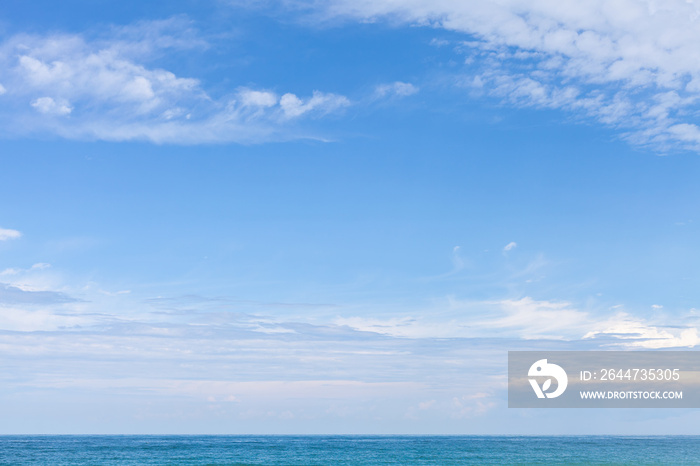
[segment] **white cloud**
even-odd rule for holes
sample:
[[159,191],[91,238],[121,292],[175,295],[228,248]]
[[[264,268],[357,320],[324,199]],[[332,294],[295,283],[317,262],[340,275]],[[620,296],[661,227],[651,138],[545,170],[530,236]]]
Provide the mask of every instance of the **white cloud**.
[[570,303],[538,300],[527,297],[517,300],[510,299],[495,301],[463,302],[452,299],[448,301],[446,310],[444,304],[436,309],[417,313],[419,317],[405,316],[381,318],[351,317],[337,318],[334,322],[338,325],[345,325],[357,330],[371,332],[398,337],[423,338],[463,338],[486,337],[535,339],[543,338],[560,339],[575,339],[591,329],[591,319],[588,313],[577,310]]
[[315,112],[321,114],[325,114],[350,105],[350,101],[346,97],[334,94],[323,93],[315,90],[310,98],[303,100],[293,94],[289,93],[283,95],[280,100],[280,106],[285,117],[290,118],[295,118],[310,112]]
[[[534,349],[542,343],[516,342],[520,338],[563,338],[560,348],[577,349],[581,337],[586,333],[588,348],[614,343],[630,347],[656,348],[697,344],[698,335],[696,329],[672,329],[619,315],[603,321],[569,303],[528,298],[474,302],[448,300],[414,313],[421,317],[348,318],[335,324],[309,310],[302,319],[296,309],[293,317],[271,309],[272,303],[264,303],[257,314],[240,312],[247,304],[239,299],[186,297],[146,301],[142,290],[108,292],[98,283],[76,284],[74,279],[51,284],[53,292],[63,291],[83,301],[34,304],[21,302],[0,304],[0,330],[0,350],[0,369],[14,376],[5,389],[26,393],[28,387],[40,387],[54,398],[64,393],[98,393],[109,399],[174,400],[178,407],[185,399],[262,409],[260,417],[275,409],[277,416],[291,408],[297,416],[308,415],[316,405],[323,419],[358,416],[358,409],[396,404],[382,416],[406,413],[425,426],[428,416],[439,421],[474,416],[503,405],[505,389],[504,341],[518,349]],[[38,262],[30,267],[7,273],[10,279],[29,274],[44,276],[57,272]],[[348,312],[348,306],[333,308],[333,313]],[[470,357],[477,350],[480,358]],[[354,399],[357,405],[345,405]],[[280,367],[286,368],[281,378]]]
[[63,315],[47,310],[42,309],[36,310],[28,310],[0,305],[0,329],[23,332],[44,331],[53,331],[92,323],[90,318],[79,316]]
[[511,242],[504,246],[503,251],[505,252],[510,251],[518,246],[516,242]]
[[375,95],[377,98],[381,98],[393,96],[402,97],[410,96],[419,92],[419,88],[410,83],[401,82],[400,80],[393,83],[378,85],[375,89]]
[[31,102],[31,106],[41,113],[45,114],[58,115],[67,115],[71,113],[72,109],[69,105],[68,102],[62,99],[60,102],[56,102],[53,98],[49,97],[41,97]]
[[293,138],[300,132],[291,129],[290,121],[312,115],[321,116],[351,104],[345,96],[315,91],[308,97],[286,94],[280,99],[272,91],[240,88],[230,96],[218,99],[209,96],[198,79],[177,76],[168,70],[150,67],[146,63],[163,49],[188,47],[176,36],[177,27],[199,47],[207,46],[196,39],[187,22],[172,20],[163,22],[143,23],[112,30],[110,37],[89,40],[80,35],[17,35],[0,43],[0,79],[4,85],[3,108],[0,112],[0,122],[6,134],[24,134],[32,132],[50,132],[70,139],[135,140],[178,143],[220,142],[256,142],[273,139]]
[[160,20],[150,20],[140,21],[124,26],[114,26],[108,29],[108,35],[107,40],[109,47],[127,55],[146,57],[160,53],[170,53],[174,50],[204,50],[210,47],[208,42],[202,38],[195,27],[193,21],[183,15]]
[[279,99],[275,93],[267,91],[259,91],[248,89],[243,89],[239,91],[239,97],[241,100],[243,106],[267,107],[271,107],[277,104]]
[[323,4],[300,2],[314,5],[317,13],[328,18],[348,18],[363,21],[389,20],[393,22],[434,27],[464,33],[466,41],[454,45],[466,58],[470,72],[464,83],[476,84],[480,91],[498,97],[511,104],[561,109],[627,131],[626,138],[635,143],[661,148],[676,147],[700,150],[700,129],[696,115],[700,96],[700,50],[696,45],[700,40],[700,5],[690,0],[670,0],[663,2],[639,0],[593,0],[589,1],[559,0],[412,0],[399,2],[392,0],[334,0]]
[[[42,293],[44,298],[48,301],[52,294],[55,301],[62,302],[71,301],[68,296],[73,292],[67,288],[60,272],[54,271],[49,263],[36,263],[28,268],[14,267],[3,269],[0,273],[1,280],[0,287],[0,292],[7,286],[13,287],[25,292]],[[32,296],[36,297],[34,298],[43,296],[41,294]]]
[[336,318],[335,324],[348,326],[358,331],[371,332],[394,337],[423,338],[509,338],[530,340],[551,339],[573,341],[582,340],[599,340],[601,345],[634,348],[656,348],[693,347],[700,344],[700,335],[697,328],[691,326],[677,327],[664,322],[653,323],[619,311],[609,318],[576,309],[571,303],[559,301],[536,300],[530,297],[492,301],[465,302],[450,299],[448,308],[442,307],[416,313],[417,316],[389,316],[384,318],[350,317]]
[[427,410],[434,406],[436,402],[436,400],[427,400],[429,401],[421,402],[418,405],[418,409],[421,410]]
[[6,229],[0,228],[0,241],[4,241],[21,237],[21,232],[11,229]]
[[131,290],[121,290],[113,292],[111,291],[102,290],[98,290],[98,292],[108,296],[116,296],[120,295],[129,294],[131,293]]
[[493,401],[489,400],[482,396],[464,396],[460,397],[454,397],[452,401],[452,417],[459,419],[467,418],[482,414],[495,407],[498,405]]
[[[130,111],[136,111],[140,114],[147,113],[157,107],[167,106],[168,102],[197,92],[198,82],[193,79],[179,78],[166,70],[150,70],[119,55],[113,50],[99,50],[77,37],[53,37],[51,38],[32,38],[33,41],[15,45],[15,50],[24,52],[17,61],[19,66],[15,68],[14,78],[17,83],[10,89],[13,94],[31,94],[37,92],[44,92],[62,99],[90,104],[108,104],[128,106]],[[31,44],[28,50],[19,45]]]
[[498,330],[502,332],[508,331],[522,338],[530,339],[545,338],[563,339],[576,337],[587,328],[591,321],[588,313],[574,309],[570,303],[541,300],[535,300],[529,297],[516,300],[508,299],[492,303],[499,307],[503,315],[492,318],[487,318],[477,322],[473,325],[484,330]]
[[462,257],[460,252],[461,250],[460,246],[455,246],[453,249],[452,259],[453,265],[453,270],[449,273],[452,274],[458,272],[466,266],[465,261]]
[[634,348],[658,349],[662,348],[693,347],[700,344],[700,336],[697,328],[691,327],[682,328],[651,324],[641,319],[633,317],[625,313],[619,313],[611,318],[596,325],[596,329],[584,335],[583,339],[596,339],[605,338],[619,340],[610,344],[614,346],[620,346]]
[[436,328],[431,328],[427,325],[419,325],[415,318],[408,316],[404,317],[386,318],[344,317],[339,317],[334,320],[334,324],[342,326],[347,326],[356,330],[394,336],[405,336],[416,337],[421,336],[418,332],[424,335],[430,334],[436,331]]

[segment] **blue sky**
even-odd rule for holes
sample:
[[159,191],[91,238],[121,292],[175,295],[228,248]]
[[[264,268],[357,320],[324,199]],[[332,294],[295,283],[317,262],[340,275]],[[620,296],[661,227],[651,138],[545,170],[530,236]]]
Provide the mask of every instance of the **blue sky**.
[[700,64],[697,20],[700,10],[694,2],[592,1],[333,1],[73,2],[5,2],[0,17],[0,402],[5,433],[700,433],[696,411],[508,410],[506,394],[506,351],[530,349],[694,349],[699,343],[698,205]]

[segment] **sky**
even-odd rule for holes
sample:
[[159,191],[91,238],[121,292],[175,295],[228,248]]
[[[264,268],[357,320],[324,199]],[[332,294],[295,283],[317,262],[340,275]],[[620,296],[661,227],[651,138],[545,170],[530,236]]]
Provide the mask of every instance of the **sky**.
[[535,410],[507,408],[507,352],[518,350],[694,350],[700,342],[699,204],[700,194],[700,4],[694,1],[588,0],[423,0],[151,1],[67,0],[63,2],[5,0],[0,15],[0,391],[1,433],[385,434],[700,434],[700,414],[694,410]]

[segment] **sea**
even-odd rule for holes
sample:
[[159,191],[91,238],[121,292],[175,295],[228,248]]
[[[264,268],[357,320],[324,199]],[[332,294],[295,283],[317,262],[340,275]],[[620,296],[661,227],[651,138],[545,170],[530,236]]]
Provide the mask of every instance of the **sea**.
[[700,465],[700,436],[663,436],[641,437],[619,436],[390,436],[219,436],[140,436],[85,435],[37,436],[0,436],[0,465],[241,465],[490,465],[526,464],[547,465],[555,464],[608,465],[639,464]]

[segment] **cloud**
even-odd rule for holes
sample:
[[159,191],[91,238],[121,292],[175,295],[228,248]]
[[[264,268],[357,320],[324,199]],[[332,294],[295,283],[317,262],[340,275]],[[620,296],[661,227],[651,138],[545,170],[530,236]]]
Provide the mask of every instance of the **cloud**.
[[517,300],[511,299],[488,301],[464,302],[452,299],[433,310],[418,312],[416,316],[393,316],[384,318],[370,317],[340,317],[333,322],[339,325],[344,325],[359,331],[371,332],[398,337],[423,338],[475,338],[480,337],[538,339],[576,339],[591,329],[591,318],[588,313],[577,310],[568,302],[537,300],[530,297],[525,297]]
[[67,101],[62,98],[60,102],[56,102],[53,98],[49,97],[41,97],[31,102],[31,106],[41,113],[45,114],[58,115],[67,115],[71,113],[72,109],[69,105]]
[[502,315],[495,318],[488,318],[478,321],[474,325],[485,330],[509,331],[525,339],[552,338],[557,339],[569,339],[578,337],[583,330],[587,328],[591,320],[588,313],[573,308],[571,303],[541,300],[535,300],[529,297],[525,297],[517,300],[509,299],[493,302],[501,310]]
[[207,49],[211,46],[199,33],[195,26],[194,22],[184,15],[180,15],[160,20],[145,20],[122,26],[111,26],[103,39],[109,48],[118,50],[123,54],[147,58],[154,55],[160,55],[179,50],[193,50],[202,51]]
[[[5,331],[13,331],[18,332],[55,331],[73,328],[89,323],[91,319],[80,316],[74,316],[62,314],[43,309],[34,310],[30,310],[4,305],[0,303],[0,330]],[[0,338],[0,345],[3,343]]]
[[19,287],[6,284],[0,283],[0,304],[50,304],[72,302],[76,302],[77,300],[60,292],[50,291],[38,291],[24,290]]
[[421,410],[427,410],[431,408],[436,402],[436,400],[427,400],[429,401],[421,402],[418,405],[418,409]]
[[700,345],[700,336],[696,327],[676,327],[650,324],[642,319],[636,318],[625,313],[619,313],[611,318],[596,325],[596,329],[584,335],[583,339],[606,339],[613,340],[607,345],[634,348],[657,349],[665,348],[692,347]]
[[700,123],[697,118],[700,95],[700,50],[695,46],[700,40],[700,7],[694,1],[676,0],[657,2],[637,0],[594,0],[585,2],[549,0],[471,0],[413,0],[402,2],[390,0],[334,0],[326,3],[296,2],[311,8],[317,16],[330,20],[339,18],[369,22],[382,20],[464,33],[464,40],[451,42],[456,51],[464,55],[465,71],[460,82],[474,91],[495,97],[510,105],[562,109],[577,117],[598,122],[623,131],[626,139],[635,144],[651,146],[661,150],[672,148],[700,150]]
[[6,229],[0,228],[0,241],[4,241],[21,237],[21,232],[11,229]]
[[496,407],[496,403],[487,399],[479,399],[486,397],[476,396],[465,396],[461,397],[454,397],[452,401],[452,406],[453,410],[452,415],[455,418],[460,419],[472,417],[475,415],[483,414],[488,411]]
[[328,94],[316,91],[314,91],[312,97],[304,100],[291,93],[284,94],[281,98],[279,104],[285,117],[288,118],[295,118],[310,112],[315,112],[321,114],[325,114],[341,108],[350,105],[350,101],[346,97],[333,94]]
[[516,242],[511,242],[504,246],[503,251],[506,252],[510,251],[518,246]]
[[241,89],[238,94],[242,104],[245,107],[272,107],[278,103],[279,99],[275,93],[267,91],[260,91],[248,89]]
[[465,261],[462,257],[460,252],[462,247],[458,246],[454,246],[452,253],[452,258],[453,268],[450,274],[457,273],[465,267]]
[[[503,349],[542,349],[542,338],[561,338],[543,344],[552,349],[600,348],[613,343],[636,349],[691,344],[699,337],[693,330],[668,328],[619,315],[603,320],[566,302],[528,298],[470,302],[451,299],[438,302],[430,309],[418,309],[414,316],[342,317],[330,322],[328,305],[319,310],[306,303],[247,302],[226,297],[174,296],[144,300],[143,288],[130,293],[104,292],[105,286],[96,283],[76,284],[71,289],[60,283],[33,293],[12,284],[0,290],[0,372],[12,375],[4,387],[26,404],[39,387],[43,398],[54,400],[77,396],[99,397],[103,406],[122,399],[118,415],[123,415],[121,406],[139,411],[142,402],[161,408],[160,416],[172,412],[172,407],[189,403],[185,412],[203,416],[218,403],[226,405],[233,419],[317,416],[325,422],[334,419],[397,419],[415,420],[419,432],[431,418],[437,425],[504,407],[506,377]],[[12,269],[6,277],[57,273],[41,262],[27,269]],[[334,307],[330,315],[347,314],[357,307]],[[80,296],[81,301],[54,299],[63,296]]]
[[[12,39],[3,48],[9,48],[18,55],[15,62],[12,57],[5,56],[5,61],[15,65],[9,76],[7,96],[45,93],[31,105],[46,113],[60,100],[78,105],[111,104],[114,110],[121,106],[140,115],[147,114],[157,109],[165,109],[173,102],[187,97],[194,98],[204,96],[198,89],[198,80],[177,77],[168,71],[156,69],[152,70],[131,61],[112,48],[100,49],[76,36],[54,36],[50,37],[25,37]],[[70,113],[64,103],[62,113]]]
[[[169,70],[147,66],[148,62],[159,56],[161,50],[187,48],[189,41],[204,49],[206,43],[196,37],[189,24],[181,20],[147,23],[112,29],[108,37],[89,38],[74,34],[32,35],[16,35],[0,43],[0,80],[3,84],[0,117],[5,134],[22,135],[47,132],[71,139],[124,141],[129,140],[144,140],[161,143],[252,142],[308,136],[291,124],[303,118],[324,116],[348,106],[351,102],[345,96],[314,90],[309,98],[286,92],[280,99],[275,92],[262,89],[241,88],[219,98],[210,97],[197,78],[178,76]],[[178,28],[192,41],[179,40],[176,33]]]
[[339,317],[333,323],[364,332],[370,332],[393,337],[426,339],[435,338],[507,338],[521,340],[539,340],[544,339],[577,342],[593,342],[603,347],[643,348],[652,349],[680,347],[693,347],[700,344],[700,335],[697,328],[690,326],[679,327],[664,321],[652,322],[620,312],[608,318],[604,314],[581,311],[568,302],[560,301],[536,300],[530,297],[489,301],[467,301],[449,300],[447,309],[443,306],[427,311],[417,312],[416,316],[360,317]]
[[392,83],[378,85],[375,89],[375,98],[396,97],[406,97],[415,94],[419,92],[419,88],[410,83],[401,82],[400,80]]

